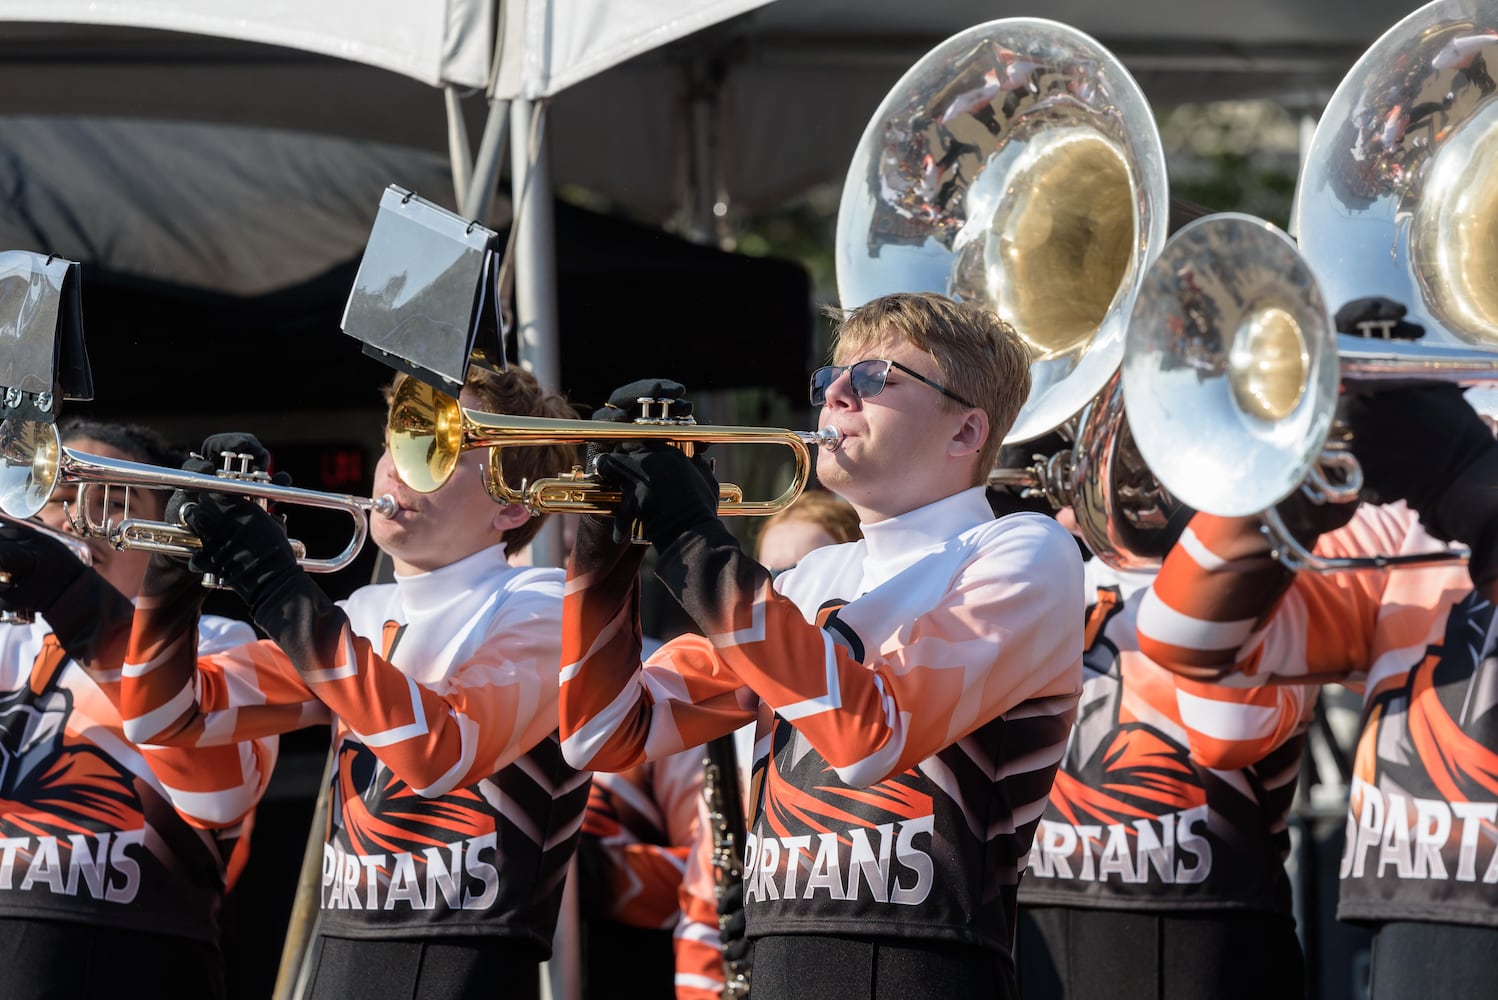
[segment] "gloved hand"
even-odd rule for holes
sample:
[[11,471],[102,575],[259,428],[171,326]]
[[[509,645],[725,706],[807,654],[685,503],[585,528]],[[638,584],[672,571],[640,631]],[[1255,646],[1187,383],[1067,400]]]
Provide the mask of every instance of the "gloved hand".
[[603,455],[597,462],[597,475],[621,491],[622,503],[615,517],[615,539],[627,538],[632,524],[637,519],[641,524],[646,538],[659,550],[669,548],[681,534],[695,524],[716,521],[719,486],[707,461],[699,456],[689,458],[680,450],[660,441]]
[[[687,417],[692,413],[692,402],[684,398],[685,388],[681,383],[666,379],[642,379],[614,390],[605,406],[593,411],[590,419],[618,423],[631,423],[642,415],[639,398],[662,398],[672,400],[671,412],[674,416]],[[608,442],[589,441],[586,450],[586,470],[592,472],[600,455],[617,449]]]
[[29,527],[10,521],[0,522],[0,570],[9,576],[8,581],[0,585],[0,609],[13,612],[22,611],[48,613],[63,593],[89,569],[61,542]]
[[189,564],[192,571],[217,575],[244,600],[257,620],[264,603],[288,584],[298,581],[304,574],[297,561],[281,522],[250,500],[221,493],[203,493],[185,510],[187,526],[202,540],[202,549],[191,557]]
[[1404,499],[1435,538],[1464,542],[1473,552],[1469,568],[1475,583],[1480,585],[1498,575],[1498,483],[1498,442],[1455,385],[1428,384],[1352,396],[1344,402],[1343,416],[1353,431],[1352,450],[1364,471],[1364,496],[1376,503]]
[[[252,455],[251,471],[267,471],[270,463],[270,453],[255,436],[246,432],[223,432],[206,437],[199,452],[182,463],[182,470],[202,475],[215,475],[222,467],[222,452]],[[180,524],[180,512],[185,503],[197,501],[196,493],[179,489],[169,498],[163,518],[169,523]],[[271,477],[271,483],[284,486],[292,484],[288,473],[278,472]]]
[[[681,383],[668,379],[654,378],[638,380],[614,390],[605,406],[593,413],[593,419],[632,420],[641,415],[638,399],[644,398],[672,400],[672,416],[684,417],[692,414],[692,403],[684,398],[685,388]],[[610,411],[623,411],[623,417],[599,416]]]
[[728,881],[724,886],[717,903],[721,950],[725,961],[740,971],[747,972],[751,949],[746,934],[746,925],[744,909],[744,880],[736,878]]
[[[604,407],[595,410],[590,419],[618,423],[631,423],[643,414],[638,399],[672,399],[671,414],[675,417],[691,416],[693,403],[684,397],[685,387],[679,382],[661,377],[634,381],[613,391]],[[597,474],[599,459],[604,455],[612,453],[623,454],[645,450],[645,441],[604,442],[590,441],[587,446],[585,469]],[[614,543],[619,544],[630,539],[633,521],[639,516],[634,509],[622,509],[614,514],[611,536]],[[596,531],[600,526],[594,518],[584,517],[584,524],[592,521],[591,530]],[[700,453],[706,448],[699,446],[696,450]],[[716,499],[716,483],[714,479],[714,490]],[[620,484],[606,479],[616,486]]]
[[1318,504],[1311,500],[1302,489],[1298,489],[1275,507],[1285,525],[1303,546],[1312,548],[1320,535],[1341,528],[1351,520],[1359,505],[1358,501],[1339,503],[1327,502]]
[[1376,296],[1351,300],[1338,309],[1333,320],[1337,332],[1379,339],[1415,340],[1423,336],[1424,330],[1422,326],[1403,320],[1408,311],[1405,306],[1391,299]]

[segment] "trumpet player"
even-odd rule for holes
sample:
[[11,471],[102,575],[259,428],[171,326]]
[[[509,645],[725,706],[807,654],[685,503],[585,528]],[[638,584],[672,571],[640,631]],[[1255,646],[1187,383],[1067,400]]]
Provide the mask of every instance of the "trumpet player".
[[[190,758],[179,750],[130,746],[115,701],[133,610],[149,556],[116,550],[94,538],[82,550],[20,523],[0,525],[0,610],[39,613],[32,624],[0,624],[0,994],[11,1000],[48,997],[90,998],[223,997],[226,991],[218,919],[226,890],[244,861],[248,826],[276,759],[277,741],[270,735],[225,743]],[[63,445],[106,458],[173,466],[179,459],[159,435],[145,427],[74,421],[61,425]],[[254,641],[253,631],[243,623],[204,615],[194,637],[208,653]],[[39,516],[46,528],[72,533],[80,499],[73,485],[58,486]],[[159,519],[165,497],[148,491],[133,491],[130,514]],[[197,783],[197,766],[231,777],[212,791]],[[120,517],[123,507],[86,513]]]
[[[1315,517],[1298,516],[1297,535],[1324,556],[1347,557],[1423,552],[1452,540],[1470,547],[1469,563],[1332,574],[1293,573],[1272,558],[1255,519],[1197,515],[1163,567],[1139,616],[1140,647],[1179,674],[1196,754],[1207,757],[1251,753],[1292,722],[1304,685],[1342,681],[1363,688],[1363,712],[1346,827],[1338,917],[1374,930],[1370,995],[1378,1000],[1399,996],[1485,996],[1498,974],[1498,782],[1498,669],[1494,609],[1498,596],[1498,443],[1455,386],[1425,385],[1351,396],[1343,408],[1364,478],[1363,499],[1388,506],[1329,505]],[[1376,299],[1349,303],[1336,316],[1343,333],[1377,323],[1398,336],[1419,335],[1398,304]],[[1226,685],[1254,690],[1260,710],[1254,719],[1227,726],[1214,707]]]
[[[337,605],[324,596],[297,563],[281,525],[253,502],[225,494],[201,493],[185,516],[203,547],[190,563],[154,557],[135,618],[122,696],[127,734],[138,741],[193,747],[331,723],[336,753],[323,853],[318,934],[310,949],[309,997],[488,997],[502,983],[506,997],[538,997],[540,963],[549,955],[567,867],[576,845],[589,779],[563,761],[556,733],[562,573],[556,569],[511,567],[507,557],[525,546],[542,524],[523,508],[492,503],[486,490],[487,453],[463,453],[453,477],[433,493],[415,493],[397,480],[387,449],[376,464],[374,489],[395,499],[395,515],[372,520],[370,535],[393,561],[395,582],[362,588]],[[191,625],[201,599],[199,572],[212,572],[237,592],[269,639],[225,654],[201,656],[193,649]],[[522,370],[496,376],[475,368],[459,396],[466,406],[530,416],[565,417],[571,409]],[[531,478],[571,465],[570,447],[518,449],[512,474]]]
[[[718,487],[705,463],[663,446],[626,447],[598,459],[598,472],[624,493],[620,521],[639,521],[659,556],[657,575],[704,633],[673,640],[642,664],[636,608],[640,554],[608,518],[585,517],[570,564],[564,623],[561,717],[564,750],[575,767],[614,770],[714,739],[756,720],[755,788],[746,848],[745,909],[756,997],[1014,996],[1012,941],[1017,883],[1070,726],[1080,685],[1082,582],[1077,546],[1053,520],[1030,514],[994,520],[982,488],[1000,443],[1029,391],[1028,355],[1015,333],[992,314],[936,295],[902,294],[878,298],[843,317],[832,364],[813,373],[810,393],[823,425],[841,432],[842,446],[817,454],[819,481],[859,511],[863,541],[819,549],[776,579],[744,553],[716,515]],[[622,389],[611,402],[625,411],[639,395],[681,395],[680,385]]]

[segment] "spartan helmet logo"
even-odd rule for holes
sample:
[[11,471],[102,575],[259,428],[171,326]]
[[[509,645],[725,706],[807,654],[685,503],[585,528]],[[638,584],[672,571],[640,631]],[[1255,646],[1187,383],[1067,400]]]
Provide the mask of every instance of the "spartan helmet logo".
[[26,687],[17,690],[0,696],[0,798],[26,800],[18,791],[34,781],[40,771],[57,758],[62,749],[65,722],[71,707],[71,697],[68,692],[50,687],[39,696]]

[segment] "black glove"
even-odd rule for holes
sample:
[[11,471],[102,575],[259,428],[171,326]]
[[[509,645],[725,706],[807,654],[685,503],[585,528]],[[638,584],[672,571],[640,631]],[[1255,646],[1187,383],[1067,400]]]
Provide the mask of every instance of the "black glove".
[[1424,330],[1422,326],[1403,320],[1408,310],[1405,306],[1393,300],[1382,297],[1367,297],[1349,301],[1337,310],[1334,319],[1335,327],[1338,332],[1378,339],[1416,340],[1423,336]]
[[123,660],[135,610],[130,599],[111,586],[97,571],[85,565],[62,543],[28,527],[7,522],[0,525],[0,568],[11,576],[10,584],[0,585],[0,610],[41,612],[68,655],[88,669],[100,662],[115,670]]
[[641,447],[605,454],[598,459],[597,474],[622,492],[622,503],[615,517],[615,538],[627,537],[632,523],[638,519],[646,537],[659,550],[667,549],[687,530],[695,525],[716,522],[719,488],[709,464],[700,456],[689,458],[680,449],[654,441]]
[[[645,414],[638,402],[641,398],[671,400],[670,413],[672,417],[686,417],[692,414],[692,402],[684,397],[685,386],[671,379],[653,378],[634,381],[613,391],[606,405],[594,411],[590,419],[618,423],[631,423]],[[649,447],[644,441],[605,442],[591,441],[587,444],[585,468],[591,473],[597,473],[599,460],[604,454],[642,452]],[[616,544],[627,542],[638,513],[629,507],[627,495],[626,504],[612,517],[611,540]],[[597,533],[601,520],[585,517],[584,524],[590,522],[590,534]],[[618,486],[628,495],[628,489],[605,477],[612,485]],[[715,514],[717,484],[714,478],[713,482]],[[700,445],[694,450],[700,454],[707,449]],[[655,409],[649,415],[660,416]]]
[[191,557],[189,565],[192,571],[217,575],[242,598],[258,621],[259,610],[275,593],[303,576],[281,522],[250,500],[221,493],[203,493],[185,509],[187,526],[202,540],[202,549]]
[[729,879],[723,887],[722,893],[717,902],[720,942],[724,960],[740,971],[747,971],[751,953],[750,942],[746,935],[746,925],[744,907],[744,880],[740,878]]
[[1312,547],[1321,534],[1341,528],[1351,520],[1359,505],[1358,501],[1338,503],[1330,502],[1316,503],[1301,489],[1297,488],[1290,496],[1280,502],[1275,508],[1285,525],[1300,543],[1308,548]]
[[[692,411],[691,401],[684,398],[685,388],[681,383],[667,379],[656,378],[638,380],[617,389],[611,394],[605,407],[593,413],[593,419],[619,419],[632,420],[642,415],[638,400],[642,398],[672,400],[671,415],[679,417],[689,416]],[[599,415],[610,410],[624,411],[626,415],[622,418]]]
[[1455,385],[1427,384],[1350,396],[1344,403],[1343,416],[1353,431],[1352,451],[1364,470],[1364,497],[1381,504],[1402,498],[1418,514],[1427,531],[1437,539],[1462,541],[1472,549],[1471,574],[1479,586],[1498,574],[1498,460],[1498,442]]
[[[629,424],[644,414],[638,400],[643,398],[672,400],[671,415],[679,417],[689,416],[692,411],[691,401],[684,398],[685,388],[681,383],[666,379],[643,379],[614,390],[605,406],[592,411],[591,420]],[[587,446],[585,470],[594,471],[598,456],[617,449],[608,442],[589,441]]]
[[[250,471],[267,471],[270,461],[270,453],[255,436],[246,432],[223,432],[206,437],[199,453],[189,457],[182,465],[183,471],[204,475],[215,475],[222,467],[222,453],[227,452],[252,456]],[[185,504],[198,501],[197,495],[191,491],[177,490],[169,499],[165,509],[164,518],[168,523],[181,524],[180,511]],[[288,473],[279,472],[271,477],[270,483],[283,486],[292,484]]]
[[0,609],[13,612],[20,611],[48,613],[60,596],[89,569],[65,545],[41,532],[16,522],[6,521],[0,524],[0,570],[8,575],[8,581],[0,584]]

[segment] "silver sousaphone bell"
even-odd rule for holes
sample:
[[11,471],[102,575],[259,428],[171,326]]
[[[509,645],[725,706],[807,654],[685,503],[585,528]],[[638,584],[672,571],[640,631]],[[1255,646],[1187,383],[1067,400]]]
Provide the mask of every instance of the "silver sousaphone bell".
[[[1115,387],[1105,392],[1118,368],[1129,310],[1146,267],[1165,241],[1168,205],[1165,161],[1153,115],[1141,89],[1116,57],[1088,35],[1064,24],[1036,18],[1007,18],[975,26],[943,42],[914,65],[891,90],[865,129],[846,178],[837,224],[837,278],[842,305],[851,308],[894,292],[936,292],[991,309],[1015,328],[1030,350],[1032,391],[1004,443],[1026,442],[1062,427],[1074,448],[1032,469],[995,471],[999,478],[1075,506],[1088,545],[1111,565],[1133,568],[1158,562],[1157,554],[1138,555],[1129,544],[1142,536],[1106,527],[1149,521],[1120,508],[1142,493],[1115,485],[1111,472],[1132,464],[1111,460],[1124,425]],[[1096,427],[1079,427],[1084,410]]]

